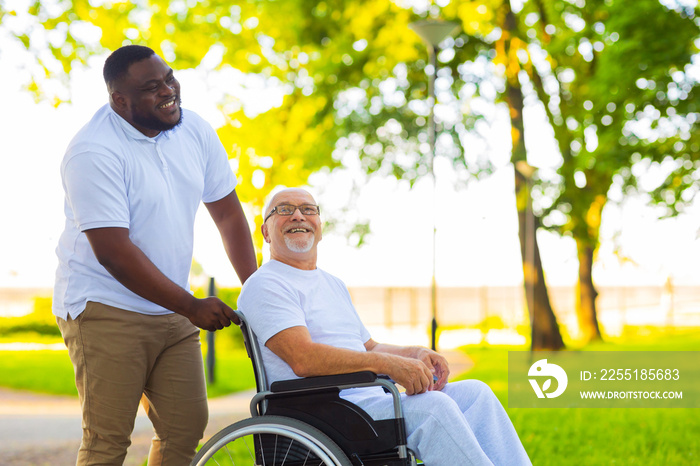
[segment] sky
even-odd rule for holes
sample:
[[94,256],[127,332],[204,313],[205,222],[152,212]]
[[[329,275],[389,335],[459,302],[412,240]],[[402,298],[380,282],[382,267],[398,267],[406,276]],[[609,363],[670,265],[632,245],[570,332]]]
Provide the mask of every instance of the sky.
[[[508,147],[497,144],[508,139],[497,135],[508,128],[494,128],[493,155],[497,168],[492,176],[456,191],[450,167],[437,160],[435,199],[431,182],[423,179],[411,191],[406,184],[387,179],[374,179],[363,187],[358,198],[352,200],[359,217],[369,218],[372,232],[367,245],[356,250],[337,234],[326,234],[320,246],[318,266],[344,279],[349,286],[429,286],[432,273],[432,227],[436,223],[436,277],[439,286],[489,286],[520,285],[522,277],[513,186],[513,170],[508,161]],[[0,231],[0,287],[51,287],[57,262],[54,251],[63,227],[63,195],[59,171],[61,159],[71,138],[107,100],[101,69],[104,57],[95,58],[88,70],[76,72],[72,78],[72,103],[55,108],[46,102],[35,102],[32,96],[21,89],[24,77],[22,55],[5,46],[0,58],[0,99],[4,111],[0,113],[0,201],[2,205],[2,227]],[[661,285],[670,275],[676,284],[699,284],[700,278],[693,268],[700,259],[700,205],[693,205],[683,217],[661,221],[640,197],[618,206],[610,204],[604,211],[602,242],[593,278],[598,285]],[[203,207],[196,218],[194,256],[208,275],[215,277],[219,286],[236,286],[239,282],[226,258],[217,232]],[[222,82],[201,70],[175,71],[182,87],[183,106],[195,111],[216,127],[224,121],[215,104],[222,97]],[[548,284],[556,286],[575,285],[578,265],[573,240],[540,230],[538,237]],[[324,212],[336,212],[349,203],[350,186],[360,178],[356,162],[348,158],[346,170],[312,176],[310,186]],[[265,90],[258,82],[228,78],[226,90],[248,102],[259,102]],[[532,166],[551,164],[553,145],[543,129],[533,152],[543,154],[539,160],[529,160]],[[624,260],[615,252],[623,252]]]

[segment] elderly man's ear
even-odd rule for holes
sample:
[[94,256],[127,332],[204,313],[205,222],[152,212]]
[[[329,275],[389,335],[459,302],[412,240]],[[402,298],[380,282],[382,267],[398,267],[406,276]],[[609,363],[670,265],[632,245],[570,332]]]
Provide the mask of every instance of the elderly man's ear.
[[270,243],[271,242],[270,238],[268,234],[267,225],[263,224],[261,227],[261,231],[263,235],[264,239],[264,240],[266,243]]

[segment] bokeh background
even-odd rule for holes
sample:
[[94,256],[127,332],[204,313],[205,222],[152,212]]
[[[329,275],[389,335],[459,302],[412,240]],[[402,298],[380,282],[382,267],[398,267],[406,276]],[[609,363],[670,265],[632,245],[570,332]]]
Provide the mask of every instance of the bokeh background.
[[[478,377],[490,384],[507,406],[507,350],[700,350],[700,242],[700,206],[695,198],[700,186],[698,4],[691,0],[417,0],[81,1],[0,0],[0,133],[2,137],[0,275],[0,386],[75,397],[68,359],[49,311],[56,243],[62,229],[64,204],[58,165],[69,140],[108,99],[100,71],[108,52],[129,42],[151,46],[173,67],[182,86],[183,105],[203,115],[218,131],[239,180],[238,194],[245,204],[261,262],[268,256],[259,233],[262,206],[270,191],[279,186],[309,186],[322,207],[325,226],[319,266],[346,280],[358,310],[377,340],[431,345],[431,318],[437,319],[437,349],[458,353],[469,362],[459,377]],[[698,464],[700,452],[693,410],[508,410],[535,464]],[[211,278],[233,308],[240,284],[227,261],[211,219],[203,211],[197,221],[191,284],[196,294],[207,295]],[[218,372],[247,370],[235,331],[217,337]],[[425,20],[454,22],[455,28],[432,48],[410,26]],[[244,388],[220,376],[210,384],[210,396],[221,396]]]

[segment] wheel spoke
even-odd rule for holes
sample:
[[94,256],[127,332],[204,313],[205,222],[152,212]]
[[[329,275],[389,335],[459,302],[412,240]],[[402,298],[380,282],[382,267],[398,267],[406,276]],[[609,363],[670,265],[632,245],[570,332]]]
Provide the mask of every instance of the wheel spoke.
[[216,435],[200,449],[195,460],[195,464],[246,466],[288,466],[297,465],[314,466],[318,465],[339,466],[351,466],[352,464],[342,450],[322,432],[298,420],[277,416],[263,416],[237,422]]
[[242,440],[249,453],[250,458],[254,461],[252,462],[255,463],[255,457],[254,453],[251,450],[245,437]]
[[289,442],[289,445],[286,452],[282,462],[282,466],[284,466],[285,463],[291,449],[293,442],[293,440]]
[[[235,462],[232,456],[232,454],[228,446],[228,445],[225,446],[226,452],[231,462],[231,464],[235,466]],[[217,460],[217,465],[219,464]]]
[[262,460],[262,466],[266,466],[265,463],[265,458],[264,449],[262,441],[262,434],[258,434],[260,448]]

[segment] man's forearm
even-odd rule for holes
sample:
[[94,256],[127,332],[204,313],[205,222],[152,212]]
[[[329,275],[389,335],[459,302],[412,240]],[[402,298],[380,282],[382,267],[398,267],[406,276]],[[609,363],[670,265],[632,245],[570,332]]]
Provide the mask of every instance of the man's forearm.
[[[162,273],[153,263],[139,248],[129,241],[127,244],[113,243],[112,247],[118,249],[106,254],[100,247],[101,239],[95,239],[95,231],[86,232],[92,243],[97,243],[96,253],[98,260],[113,277],[129,290],[145,299],[174,312],[187,315],[192,307],[195,299],[189,292],[176,284]],[[128,229],[124,233],[128,235]]]
[[217,298],[197,299],[162,273],[148,257],[129,238],[129,230],[124,228],[103,228],[85,231],[86,235],[100,264],[118,281],[129,290],[145,299],[186,317],[196,326],[211,331],[229,326],[232,320],[237,320],[233,310],[227,305]]
[[417,358],[421,347],[417,346],[403,346],[381,343],[376,343],[370,348],[372,349],[368,348],[368,351],[380,353],[384,353],[409,358]]
[[363,371],[370,371],[382,374],[389,372],[391,356],[386,354],[354,351],[321,344],[314,344],[313,347],[300,351],[300,356],[292,360],[291,366],[296,375],[304,377],[339,374]]
[[382,351],[372,351],[360,352],[324,345],[319,345],[307,353],[316,356],[307,358],[307,363],[294,370],[297,375],[306,377],[316,375],[324,375],[355,372],[367,370],[380,374],[385,374],[404,387],[409,395],[423,392],[430,389],[433,378],[428,366],[418,359]]
[[225,250],[230,261],[233,267],[242,284],[257,270],[257,262],[250,232],[247,223],[244,218],[233,221],[226,231],[222,231],[222,238]]
[[396,356],[385,354],[350,350],[311,341],[307,328],[299,326],[286,329],[275,335],[266,342],[266,346],[288,364],[297,376],[303,377],[338,374],[368,370],[378,373],[386,373],[390,365],[388,361]]
[[432,375],[429,368],[420,360],[380,351],[355,351],[313,342],[306,327],[299,326],[286,329],[271,338],[266,342],[266,346],[289,365],[297,376],[304,377],[345,373],[367,370],[380,374],[386,374],[406,388],[407,394],[420,393],[428,389],[432,381]]
[[257,262],[249,226],[235,191],[218,201],[205,204],[220,233],[226,253],[242,284],[257,270]]

